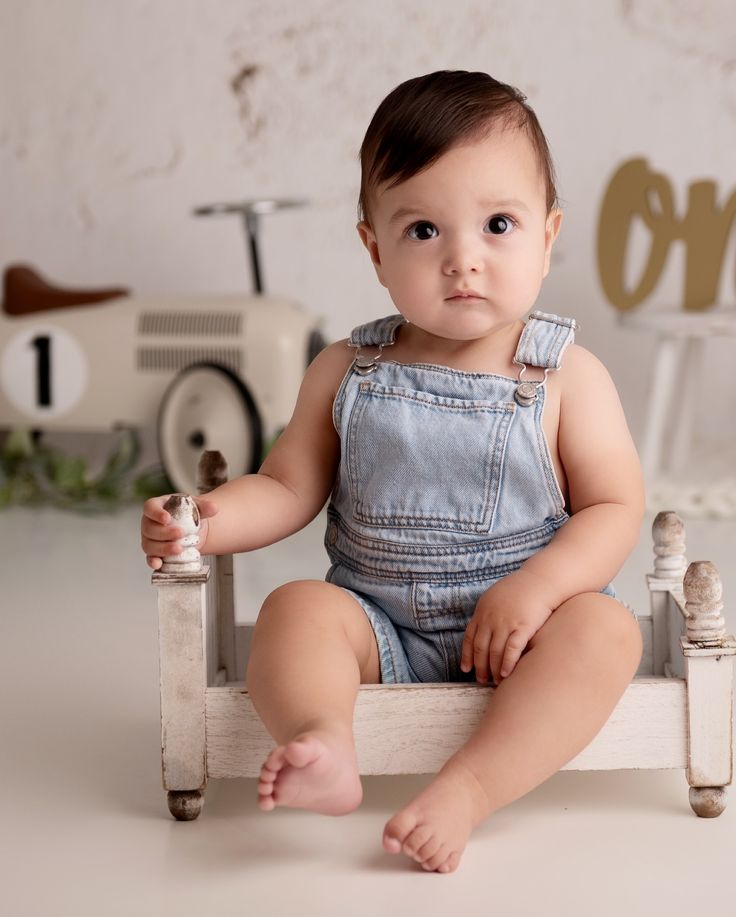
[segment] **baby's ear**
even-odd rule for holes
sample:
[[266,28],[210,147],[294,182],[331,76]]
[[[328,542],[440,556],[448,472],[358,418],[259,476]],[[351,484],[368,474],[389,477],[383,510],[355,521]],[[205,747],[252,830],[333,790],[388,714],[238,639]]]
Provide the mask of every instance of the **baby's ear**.
[[554,243],[560,231],[563,215],[562,211],[558,208],[553,208],[550,212],[547,218],[545,230],[545,255],[543,276],[546,277],[549,271],[551,258],[551,251]]
[[356,228],[363,244],[368,251],[377,274],[380,283],[385,286],[383,275],[381,260],[376,237],[370,225],[367,221],[363,220],[357,224]]

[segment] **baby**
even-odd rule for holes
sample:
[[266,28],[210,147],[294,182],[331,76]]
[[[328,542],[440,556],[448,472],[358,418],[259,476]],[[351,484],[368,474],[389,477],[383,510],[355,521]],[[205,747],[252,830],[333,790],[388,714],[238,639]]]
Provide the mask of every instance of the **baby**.
[[[442,71],[403,82],[378,107],[362,144],[358,234],[399,314],[365,324],[318,355],[306,372],[292,419],[257,474],[244,475],[195,500],[201,514],[200,549],[213,554],[255,550],[292,534],[314,519],[328,500],[326,545],[332,564],[325,579],[290,582],[269,594],[258,617],[245,678],[252,702],[277,745],[263,764],[258,787],[260,809],[291,805],[333,815],[351,813],[363,800],[351,724],[359,684],[491,680],[497,688],[476,731],[422,792],[387,821],[382,840],[387,853],[404,853],[429,871],[454,872],[474,826],[538,785],[580,752],[602,728],[638,668],[642,649],[639,624],[609,585],[637,541],[644,511],[640,466],[614,385],[598,358],[573,342],[576,321],[533,309],[561,223],[549,150],[536,116],[519,91],[482,73]],[[141,542],[150,567],[157,570],[182,534],[159,497],[145,503]]]

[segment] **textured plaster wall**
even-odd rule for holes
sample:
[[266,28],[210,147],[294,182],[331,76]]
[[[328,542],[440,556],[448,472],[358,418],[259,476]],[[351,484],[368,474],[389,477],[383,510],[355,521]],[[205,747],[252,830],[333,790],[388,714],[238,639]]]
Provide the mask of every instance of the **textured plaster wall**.
[[[579,340],[601,355],[618,384],[635,432],[640,427],[652,338],[636,339],[617,327],[596,275],[595,245],[598,208],[609,177],[622,161],[642,154],[674,183],[678,206],[685,208],[687,184],[702,177],[716,180],[725,200],[736,184],[736,17],[731,0],[618,0],[535,2],[528,0],[428,0],[424,2],[295,0],[63,0],[4,0],[0,6],[0,254],[2,262],[31,260],[59,282],[71,285],[124,283],[141,293],[248,290],[250,283],[239,226],[234,219],[200,220],[189,215],[196,204],[262,195],[309,197],[311,207],[269,217],[262,233],[266,284],[326,316],[329,336],[343,336],[356,323],[393,310],[385,290],[378,285],[356,234],[357,153],[366,125],[380,99],[400,81],[439,68],[482,69],[523,89],[541,119],[557,164],[566,220],[539,307],[577,316],[583,325]],[[644,309],[679,303],[683,252],[674,249],[661,284]],[[733,243],[724,270],[720,301],[734,303]],[[632,271],[647,249],[645,239],[632,246]],[[710,355],[715,363],[731,358],[719,341]]]

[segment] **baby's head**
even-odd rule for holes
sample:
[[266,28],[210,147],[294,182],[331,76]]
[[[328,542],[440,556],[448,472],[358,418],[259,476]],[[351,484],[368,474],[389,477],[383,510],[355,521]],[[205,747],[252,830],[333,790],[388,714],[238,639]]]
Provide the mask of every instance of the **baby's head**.
[[521,92],[482,73],[442,71],[403,82],[384,99],[373,117],[361,148],[362,172],[358,232],[371,257],[380,282],[387,288],[399,312],[412,324],[439,337],[457,340],[477,340],[518,321],[534,304],[550,264],[551,250],[561,224],[551,156],[537,119]]
[[547,213],[558,205],[554,168],[547,142],[536,115],[521,92],[514,87],[500,82],[483,72],[439,71],[402,82],[384,98],[371,120],[360,150],[361,184],[358,206],[359,220],[371,221],[371,202],[378,186],[393,187],[430,166],[452,147],[478,139],[494,130],[517,129],[524,133],[532,146],[544,185]]

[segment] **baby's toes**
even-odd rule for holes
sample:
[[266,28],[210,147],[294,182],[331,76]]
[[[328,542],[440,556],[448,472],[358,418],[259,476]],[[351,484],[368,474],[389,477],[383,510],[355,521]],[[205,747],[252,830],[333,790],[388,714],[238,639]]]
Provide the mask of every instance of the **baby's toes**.
[[264,763],[262,770],[268,770],[276,774],[282,769],[286,762],[285,750],[285,746],[278,746],[271,752]]
[[442,845],[441,841],[436,835],[432,835],[418,851],[416,857],[417,861],[424,864],[438,853]]
[[419,853],[422,848],[432,841],[433,833],[430,827],[425,825],[420,825],[414,830],[410,832],[403,843],[402,848],[404,853],[418,860],[426,858]]
[[437,869],[438,872],[443,873],[447,873],[454,872],[458,867],[460,859],[460,854],[453,852],[448,858],[445,863],[441,864]]
[[384,848],[391,853],[399,853],[402,849],[403,844],[408,835],[416,828],[416,816],[413,815],[406,811],[402,811],[389,820],[384,830],[383,839]]
[[259,777],[258,790],[259,795],[270,795],[273,793],[276,776],[277,775],[272,772],[262,769]]
[[434,871],[447,860],[450,854],[450,848],[445,844],[441,844],[438,850],[433,855],[422,861],[422,867],[429,871]]
[[273,795],[271,791],[263,791],[259,784],[258,791],[259,795],[257,804],[262,811],[270,811],[274,809],[276,804]]

